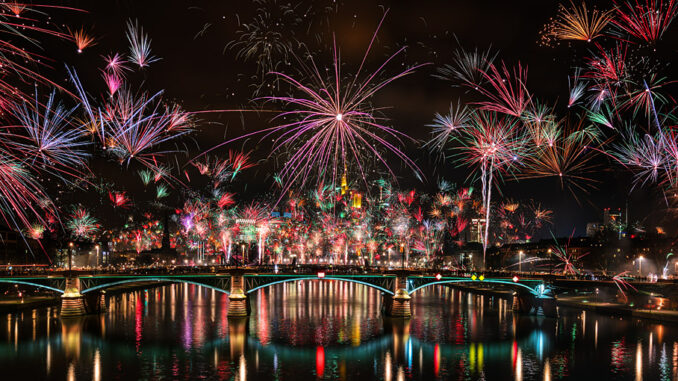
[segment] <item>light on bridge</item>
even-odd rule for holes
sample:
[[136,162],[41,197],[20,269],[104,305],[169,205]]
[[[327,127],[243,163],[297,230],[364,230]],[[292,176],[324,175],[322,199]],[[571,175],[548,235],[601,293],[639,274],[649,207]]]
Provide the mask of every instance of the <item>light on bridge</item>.
[[485,275],[480,275],[479,278],[480,281],[483,281],[485,279],[484,276]]
[[477,277],[474,273],[471,278],[474,282],[477,278]]
[[439,280],[443,277],[442,276],[439,272],[438,275],[437,273],[435,277],[438,281]]
[[325,277],[325,272],[318,272],[317,275],[317,277],[321,279]]
[[518,276],[515,276],[512,278],[513,282],[518,282],[519,280]]

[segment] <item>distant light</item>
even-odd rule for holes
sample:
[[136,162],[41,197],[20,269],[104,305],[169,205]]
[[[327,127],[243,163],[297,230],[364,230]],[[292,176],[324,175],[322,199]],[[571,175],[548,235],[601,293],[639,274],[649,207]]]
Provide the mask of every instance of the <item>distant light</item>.
[[318,272],[317,275],[317,277],[322,279],[323,278],[325,277],[325,272]]
[[515,276],[512,278],[513,282],[518,282],[519,280],[518,276]]
[[343,117],[343,114],[342,113],[338,113],[336,116],[336,120],[338,121],[342,121]]
[[439,280],[443,277],[442,276],[439,272],[438,275],[437,273],[435,277],[438,281]]

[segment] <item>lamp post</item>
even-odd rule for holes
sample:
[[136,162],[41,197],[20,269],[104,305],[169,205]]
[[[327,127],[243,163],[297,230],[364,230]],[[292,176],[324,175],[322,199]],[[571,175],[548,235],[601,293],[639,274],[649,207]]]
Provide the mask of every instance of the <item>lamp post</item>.
[[641,256],[640,255],[638,259],[639,267],[639,275],[642,276],[642,262],[644,258],[642,255]]
[[[241,260],[244,265],[245,248],[245,244],[241,244],[241,252],[242,252],[241,256]],[[238,261],[237,260],[236,263],[236,267],[238,263]]]
[[524,254],[524,253],[521,249],[518,254],[519,254],[519,272],[522,273],[522,258]]
[[552,256],[552,250],[550,247],[547,251],[549,255],[549,275],[552,275],[552,269],[553,265]]

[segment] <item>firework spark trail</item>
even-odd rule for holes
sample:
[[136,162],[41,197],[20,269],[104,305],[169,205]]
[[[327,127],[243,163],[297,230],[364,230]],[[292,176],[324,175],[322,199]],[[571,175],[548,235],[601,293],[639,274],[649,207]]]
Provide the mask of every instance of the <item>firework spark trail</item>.
[[88,239],[99,230],[98,220],[91,215],[90,212],[82,208],[78,208],[72,214],[67,222],[66,227],[71,233],[73,237],[80,239]]
[[516,174],[516,179],[532,179],[553,177],[558,179],[562,189],[567,188],[575,199],[579,202],[576,189],[588,194],[591,188],[595,188],[595,184],[598,182],[593,174],[598,167],[594,161],[598,151],[590,148],[597,139],[597,130],[588,132],[582,129],[582,121],[575,127],[567,127],[563,129],[563,133],[556,136],[552,139],[546,139],[547,144],[538,144],[532,150],[532,154],[525,157],[523,170]]
[[637,290],[631,283],[626,280],[628,277],[629,271],[624,271],[612,277],[613,281],[618,288],[622,294],[626,302],[628,302],[628,298],[625,292],[630,289]]
[[422,65],[413,66],[396,75],[379,81],[377,77],[382,73],[387,64],[404,51],[404,47],[389,57],[372,73],[363,80],[359,80],[368,55],[375,41],[377,33],[386,15],[384,15],[367,48],[359,68],[351,82],[345,83],[340,70],[341,65],[336,44],[333,50],[333,75],[332,82],[326,82],[311,57],[311,67],[303,66],[312,76],[312,84],[307,86],[290,76],[279,72],[271,73],[301,92],[302,97],[274,96],[261,98],[270,101],[277,101],[296,109],[282,112],[274,119],[294,118],[299,120],[278,125],[266,132],[265,137],[275,133],[281,134],[274,141],[273,154],[286,148],[295,150],[279,174],[284,183],[283,191],[287,191],[292,185],[298,182],[303,186],[312,174],[317,173],[319,183],[329,179],[332,183],[336,183],[339,173],[347,170],[349,166],[355,165],[364,178],[364,167],[361,150],[365,150],[386,167],[389,172],[393,173],[385,158],[378,148],[382,148],[394,154],[416,172],[419,172],[416,164],[391,142],[386,138],[391,137],[400,142],[402,137],[407,137],[404,133],[382,124],[381,119],[374,114],[375,110],[368,105],[369,100],[380,90],[392,82],[411,73]]
[[107,86],[110,96],[113,97],[118,90],[119,90],[123,83],[123,79],[117,74],[113,72],[102,72],[102,76]]
[[669,257],[673,256],[673,253],[668,253],[666,256],[666,261],[665,265],[662,270],[662,279],[666,279],[668,278],[670,259],[669,261]]
[[649,182],[654,183],[660,183],[666,181],[670,181],[672,173],[672,162],[667,155],[667,148],[664,144],[666,140],[662,138],[663,134],[652,135],[648,134],[641,135],[629,129],[621,143],[613,145],[611,155],[617,159],[622,165],[629,167],[635,170],[634,181],[634,187],[638,185],[642,186]]
[[571,1],[571,8],[567,8],[561,4],[559,14],[547,30],[549,36],[562,40],[578,40],[590,42],[594,39],[600,37],[604,29],[610,22],[614,22],[613,14],[614,10],[606,11],[602,11],[594,10],[589,12],[584,2],[580,7],[575,6]]
[[445,115],[442,115],[438,113],[435,114],[433,123],[426,126],[433,128],[431,132],[433,136],[424,146],[430,146],[431,151],[432,150],[442,151],[446,144],[458,131],[460,129],[467,127],[471,118],[472,110],[465,105],[462,106],[460,100],[458,100],[456,106],[452,103],[450,105],[449,113]]
[[86,131],[94,136],[98,139],[104,150],[106,149],[107,139],[107,133],[104,123],[105,119],[101,111],[93,107],[87,94],[77,74],[73,68],[66,66],[66,70],[69,76],[70,81],[75,88],[78,99],[86,115],[86,122],[82,124]]
[[574,235],[574,229],[573,231],[564,247],[559,244],[552,232],[551,234],[554,240],[554,244],[551,249],[552,255],[561,262],[555,267],[562,267],[562,271],[563,275],[576,275],[581,273],[580,269],[576,267],[578,261],[589,253],[580,253],[582,254],[572,253],[569,248],[571,239]]
[[627,46],[617,43],[614,48],[608,51],[596,44],[599,53],[591,58],[587,59],[588,63],[589,71],[584,73],[584,77],[595,80],[599,84],[603,86],[613,94],[615,94],[614,89],[624,83],[627,78],[627,67],[626,62],[627,50]]
[[[173,113],[165,109],[159,100],[162,91],[151,96],[143,95],[131,101],[129,108],[117,109],[115,113],[109,115],[113,120],[108,123],[110,140],[114,143],[108,149],[123,162],[129,163],[130,160],[134,159],[150,167],[155,167],[152,159],[169,151],[162,151],[148,152],[165,142],[175,139],[179,136],[188,133],[187,129],[183,131],[171,126],[175,119]],[[168,134],[168,130],[172,131]]]
[[104,150],[118,159],[120,163],[129,164],[133,159],[154,171],[158,171],[157,157],[173,151],[165,150],[156,150],[159,146],[192,132],[193,121],[189,113],[185,112],[176,104],[168,105],[162,100],[163,90],[151,95],[144,93],[135,95],[125,87],[118,88],[109,98],[103,110],[96,107],[91,103],[75,71],[67,67],[70,78],[75,87],[88,120],[87,124],[94,131]]
[[470,127],[463,130],[464,134],[461,138],[464,144],[461,148],[460,161],[468,165],[479,167],[481,182],[481,190],[485,220],[483,244],[483,260],[484,266],[489,234],[492,189],[495,185],[495,172],[499,177],[502,172],[509,172],[525,158],[529,153],[524,134],[520,132],[515,121],[504,118],[500,118],[494,113],[480,111],[475,113]]
[[248,22],[240,24],[241,28],[236,31],[236,39],[226,44],[224,52],[228,49],[236,50],[235,57],[246,61],[255,61],[257,68],[257,75],[260,81],[255,87],[255,94],[259,92],[266,82],[265,75],[276,70],[281,63],[289,64],[293,54],[292,49],[304,44],[295,37],[295,30],[303,21],[299,14],[298,5],[293,6],[288,3],[280,3],[276,1],[254,0],[253,4],[258,6],[256,15]]
[[55,100],[55,92],[51,93],[45,106],[41,108],[36,88],[34,105],[26,102],[16,106],[13,110],[22,131],[27,133],[28,143],[17,143],[16,147],[33,166],[37,160],[51,168],[55,168],[59,166],[68,167],[74,169],[84,167],[89,154],[84,150],[89,143],[83,141],[79,130],[69,125],[69,120],[76,108],[67,109],[59,102]]
[[616,27],[632,36],[649,44],[653,45],[661,38],[672,22],[678,13],[678,1],[674,0],[646,0],[641,3],[641,0],[629,1],[620,6],[615,0],[616,10],[616,18],[611,21]]
[[128,208],[132,205],[130,205],[130,201],[125,192],[109,192],[109,198],[112,203],[114,207],[121,208]]
[[43,201],[49,199],[40,185],[23,164],[7,156],[3,156],[0,150],[0,215],[7,224],[9,226],[19,227],[21,225],[25,227],[31,226],[30,218],[34,217],[42,221],[42,212],[46,210],[52,210],[52,203]]
[[[68,168],[69,164],[79,168],[83,158],[76,134],[66,128],[65,116],[71,112],[60,105],[54,105],[52,95],[47,106],[42,107],[37,100],[37,89],[35,96],[35,105],[31,105],[25,100],[33,98],[22,91],[13,80],[22,83],[35,83],[36,87],[43,84],[62,90],[63,88],[40,74],[33,67],[42,67],[47,57],[34,53],[22,46],[15,44],[13,38],[39,47],[39,40],[27,34],[33,31],[41,36],[53,36],[60,39],[71,40],[69,35],[41,26],[50,24],[41,20],[24,18],[21,14],[28,6],[15,4],[14,11],[16,18],[11,21],[4,15],[0,15],[0,26],[5,32],[5,37],[0,43],[0,65],[3,69],[3,76],[0,82],[0,107],[19,120],[19,125],[3,126],[0,135],[0,155],[2,166],[0,183],[0,214],[7,224],[20,230],[21,226],[30,227],[30,217],[43,221],[42,212],[54,212],[54,206],[51,202],[34,176],[43,171],[63,178],[68,174],[75,174],[78,168]],[[30,5],[30,9],[41,5]],[[50,8],[61,8],[56,5]]]
[[130,61],[142,68],[146,67],[160,59],[152,55],[150,46],[151,42],[150,38],[144,32],[137,20],[133,22],[130,19],[127,23],[127,39],[130,46],[130,55],[129,57]]
[[521,116],[531,103],[531,97],[526,88],[527,68],[518,63],[518,66],[510,71],[503,62],[500,71],[495,64],[489,64],[489,70],[482,73],[489,88],[483,87],[476,84],[467,84],[474,88],[490,100],[488,101],[477,102],[481,109],[489,111],[493,111],[517,117]]
[[[15,37],[20,41],[36,46],[40,45],[38,39],[29,35],[31,32],[41,36],[53,36],[59,39],[72,40],[71,35],[43,26],[50,25],[48,21],[29,19],[19,16],[11,20],[6,15],[0,15],[0,26],[4,31],[6,36],[0,43],[0,65],[9,75],[5,75],[0,81],[0,107],[4,107],[13,102],[20,102],[29,97],[13,83],[14,79],[24,83],[34,82],[40,84],[45,84],[64,91],[64,88],[40,74],[32,66],[42,67],[47,57],[34,53],[22,46],[15,44],[11,37]],[[68,7],[31,4],[29,8],[40,8],[38,7],[78,11],[82,10]],[[22,12],[28,5],[22,4]]]
[[[653,72],[648,80],[644,80],[641,86],[635,91],[631,91],[627,94],[628,98],[618,106],[620,110],[632,109],[634,117],[642,110],[649,121],[653,121],[657,128],[661,128],[658,118],[660,116],[656,113],[655,106],[655,101],[659,101],[660,105],[670,104],[668,98],[657,91],[667,85],[674,83],[676,81],[666,81],[666,78],[660,78]],[[631,82],[632,86],[636,84]]]
[[579,69],[577,70],[574,76],[568,78],[568,82],[570,90],[569,95],[568,103],[567,107],[569,108],[576,104],[582,97],[585,93],[586,89],[586,85],[580,81]]
[[475,89],[482,85],[485,79],[483,73],[488,72],[490,68],[496,58],[498,53],[492,54],[491,47],[484,51],[479,51],[477,48],[471,52],[460,48],[454,51],[454,65],[446,64],[442,67],[437,69],[437,73],[434,77],[448,81],[459,82]]
[[85,48],[90,47],[96,44],[94,37],[88,35],[86,31],[82,28],[78,30],[69,30],[70,33],[73,39],[76,44],[78,53],[82,53]]

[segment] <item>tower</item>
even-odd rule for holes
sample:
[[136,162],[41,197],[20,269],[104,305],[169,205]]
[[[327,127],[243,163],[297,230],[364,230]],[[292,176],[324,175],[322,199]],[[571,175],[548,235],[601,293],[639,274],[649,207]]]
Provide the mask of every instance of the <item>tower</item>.
[[161,249],[164,251],[169,251],[170,249],[169,227],[169,221],[168,214],[166,211],[165,213],[163,225],[163,235],[161,243]]

